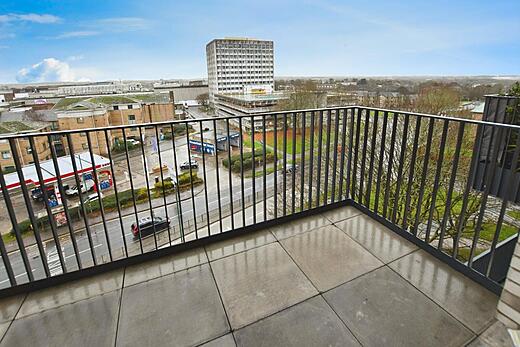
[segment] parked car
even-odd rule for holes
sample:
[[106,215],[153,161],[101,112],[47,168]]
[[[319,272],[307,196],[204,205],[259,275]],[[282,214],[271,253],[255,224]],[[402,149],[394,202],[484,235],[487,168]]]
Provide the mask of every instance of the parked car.
[[133,145],[135,146],[140,145],[140,141],[139,141],[135,139],[128,139],[126,140],[128,144]]
[[87,196],[83,201],[84,203],[88,203],[96,201],[99,199],[99,195],[102,199],[103,197],[103,195],[100,191],[98,197],[98,193],[92,193]]
[[[92,179],[88,179],[86,180],[80,184],[80,189],[82,194],[92,190],[94,188],[95,184],[94,180]],[[77,186],[74,185],[66,190],[65,193],[68,196],[73,196],[78,195],[78,190]]]
[[[44,199],[44,195],[42,189],[40,187],[33,189],[31,192],[31,196],[35,201],[42,202]],[[55,196],[54,186],[48,186],[44,188],[46,189],[48,198],[51,199]]]
[[180,165],[181,170],[189,170],[191,166],[191,169],[198,169],[198,162],[192,159],[190,160],[185,162]]
[[298,169],[300,167],[297,165],[292,166],[292,165],[284,169],[283,167],[282,169],[282,173],[287,174],[292,174],[294,169],[295,173]]
[[164,230],[168,228],[170,224],[170,220],[159,216],[155,216],[152,221],[152,217],[146,217],[139,220],[138,225],[134,222],[131,226],[132,233],[134,237],[132,238],[135,240],[150,235],[154,233],[154,226],[155,228],[155,232],[159,232]]

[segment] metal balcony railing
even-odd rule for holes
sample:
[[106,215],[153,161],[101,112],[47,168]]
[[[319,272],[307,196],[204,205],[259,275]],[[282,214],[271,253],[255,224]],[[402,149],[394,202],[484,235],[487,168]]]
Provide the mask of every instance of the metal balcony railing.
[[[246,118],[248,122],[262,123],[264,128],[245,131],[245,117],[211,118],[6,136],[0,138],[10,146],[14,173],[0,173],[0,180],[5,208],[2,224],[0,283],[0,295],[33,289],[148,259],[232,235],[229,231],[241,232],[260,228],[343,205],[353,205],[442,260],[494,291],[499,292],[518,230],[520,213],[516,206],[519,183],[517,174],[520,150],[520,127],[473,120],[361,107],[347,107],[267,113]],[[44,143],[50,159],[31,151],[33,164],[22,166],[19,141],[28,141],[31,150]],[[65,153],[57,153],[60,141]]]

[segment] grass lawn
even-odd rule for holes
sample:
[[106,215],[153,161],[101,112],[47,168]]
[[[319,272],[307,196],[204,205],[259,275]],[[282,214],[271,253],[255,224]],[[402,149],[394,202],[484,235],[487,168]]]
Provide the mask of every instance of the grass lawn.
[[512,210],[507,212],[507,215],[515,219],[520,220],[520,211],[514,210]]

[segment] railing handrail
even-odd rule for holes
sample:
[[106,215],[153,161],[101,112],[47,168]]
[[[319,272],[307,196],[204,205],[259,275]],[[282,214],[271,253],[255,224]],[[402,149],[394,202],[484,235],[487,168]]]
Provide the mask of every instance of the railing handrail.
[[26,138],[39,136],[75,134],[77,133],[119,130],[135,128],[168,126],[178,124],[206,122],[215,120],[222,120],[224,121],[233,119],[244,118],[249,120],[253,117],[258,117],[298,113],[317,112],[341,110],[360,109],[365,109],[382,112],[394,113],[440,120],[445,120],[462,123],[503,128],[520,130],[520,125],[508,124],[449,116],[436,115],[424,113],[412,112],[404,110],[397,110],[358,105],[350,105],[346,106],[340,106],[319,108],[292,110],[274,111],[259,113],[252,115],[234,115],[219,117],[208,117],[192,119],[174,120],[120,125],[63,130],[42,132],[32,132],[0,135],[0,140],[4,140],[20,138]]

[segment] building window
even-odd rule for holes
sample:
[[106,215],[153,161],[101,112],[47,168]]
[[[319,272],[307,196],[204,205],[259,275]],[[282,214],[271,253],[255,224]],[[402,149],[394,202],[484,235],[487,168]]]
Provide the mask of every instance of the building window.
[[78,119],[77,117],[77,123],[84,123],[84,118],[83,117],[79,117]]
[[85,132],[81,132],[80,135],[80,137],[86,137],[87,136]]
[[119,106],[115,105],[113,107],[114,110],[119,110]]
[[136,122],[136,120],[135,115],[128,115],[128,123],[131,124],[135,124]]
[[128,109],[133,109],[133,105],[128,105]]
[[32,151],[31,147],[26,147],[26,150],[27,154],[31,154],[32,152]]
[[11,157],[11,153],[8,151],[3,151],[2,154],[2,159],[10,159]]
[[87,143],[83,143],[82,146],[82,147],[84,150],[88,150],[89,148]]

